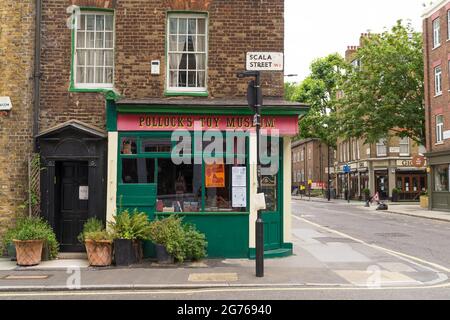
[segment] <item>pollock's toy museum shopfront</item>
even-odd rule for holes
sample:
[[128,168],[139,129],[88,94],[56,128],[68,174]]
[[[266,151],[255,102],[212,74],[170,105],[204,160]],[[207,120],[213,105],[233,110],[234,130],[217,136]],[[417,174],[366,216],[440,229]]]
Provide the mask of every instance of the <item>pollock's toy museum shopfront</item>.
[[[255,254],[255,224],[257,213],[253,199],[257,192],[256,147],[252,113],[244,101],[173,100],[169,99],[131,100],[107,101],[108,154],[107,171],[107,221],[111,220],[118,210],[127,209],[145,211],[151,219],[176,214],[184,217],[184,222],[194,223],[200,231],[206,234],[208,245],[208,257],[213,258],[252,258]],[[279,100],[268,100],[262,110],[262,129],[279,133],[279,137],[267,137],[267,157],[277,160],[275,173],[261,176],[261,186],[266,198],[266,209],[263,214],[265,225],[265,249],[267,257],[279,257],[291,255],[293,250],[291,238],[291,138],[298,135],[298,118],[308,110],[306,106]],[[213,151],[215,162],[208,161],[212,145],[221,133],[223,134],[223,148],[217,148]],[[180,153],[183,161],[174,161],[173,154],[181,145],[186,146]],[[234,138],[226,139],[230,132],[234,134]],[[184,138],[173,138],[177,134]]]

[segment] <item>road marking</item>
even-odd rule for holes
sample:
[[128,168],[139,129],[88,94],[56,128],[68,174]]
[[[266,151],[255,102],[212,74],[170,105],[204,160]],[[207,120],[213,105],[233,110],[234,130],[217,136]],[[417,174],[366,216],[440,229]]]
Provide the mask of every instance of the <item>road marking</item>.
[[[347,238],[377,250],[379,250],[407,261],[416,265],[425,264],[434,268],[445,272],[450,274],[450,269],[444,266],[413,256],[409,255],[393,250],[389,249],[373,244],[368,243],[364,241],[351,236],[339,231],[326,227],[320,225],[303,218],[293,215],[294,218],[300,221],[302,221],[318,228],[338,235],[342,237]],[[430,269],[434,272],[437,270]],[[424,267],[423,265],[420,266]]]

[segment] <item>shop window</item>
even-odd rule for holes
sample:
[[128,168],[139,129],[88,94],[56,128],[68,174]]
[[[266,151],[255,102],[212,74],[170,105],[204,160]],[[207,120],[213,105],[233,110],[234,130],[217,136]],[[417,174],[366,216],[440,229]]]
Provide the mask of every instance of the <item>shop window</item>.
[[167,82],[167,92],[206,92],[207,62],[207,50],[208,46],[207,25],[207,19],[205,15],[191,14],[170,14],[168,21],[168,33],[167,37],[168,45]]
[[266,202],[266,212],[276,212],[278,208],[278,177],[277,175],[273,175],[271,176],[262,176],[261,181],[261,191],[265,194]]
[[131,159],[127,158],[122,158],[122,183],[127,184],[147,184],[155,182],[155,160],[153,159],[135,158]]
[[77,28],[74,34],[74,38],[75,47],[73,61],[73,80],[75,89],[109,89],[113,87],[114,61],[114,18],[113,13],[107,12],[82,12],[77,18]]
[[438,192],[448,192],[449,190],[449,165],[440,165],[434,167],[434,177],[435,191]]
[[137,154],[137,142],[136,138],[129,138],[125,137],[121,139],[121,154],[124,155],[133,155]]
[[172,145],[171,138],[169,137],[167,138],[146,138],[142,139],[141,146],[141,152],[146,153],[164,153],[171,152],[172,150]]
[[175,165],[171,159],[158,159],[158,165],[157,200],[157,211],[162,212],[197,212],[201,211],[202,181],[202,165]]

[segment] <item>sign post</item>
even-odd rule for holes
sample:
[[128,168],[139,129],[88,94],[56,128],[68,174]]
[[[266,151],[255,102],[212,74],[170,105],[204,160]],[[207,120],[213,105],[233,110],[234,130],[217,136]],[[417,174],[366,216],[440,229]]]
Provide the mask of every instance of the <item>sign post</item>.
[[347,177],[347,199],[349,204],[350,202],[350,177],[351,167],[349,165],[345,165],[343,169],[344,169],[344,174],[345,172],[348,176]]

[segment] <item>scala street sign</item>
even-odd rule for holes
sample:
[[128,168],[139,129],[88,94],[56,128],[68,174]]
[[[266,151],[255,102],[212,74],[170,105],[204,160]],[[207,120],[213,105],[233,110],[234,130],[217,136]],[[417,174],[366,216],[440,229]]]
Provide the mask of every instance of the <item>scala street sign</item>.
[[277,52],[248,52],[246,60],[246,67],[247,71],[284,71],[284,54]]
[[5,96],[7,97],[0,96],[0,111],[8,111],[12,109],[12,105],[10,97]]

